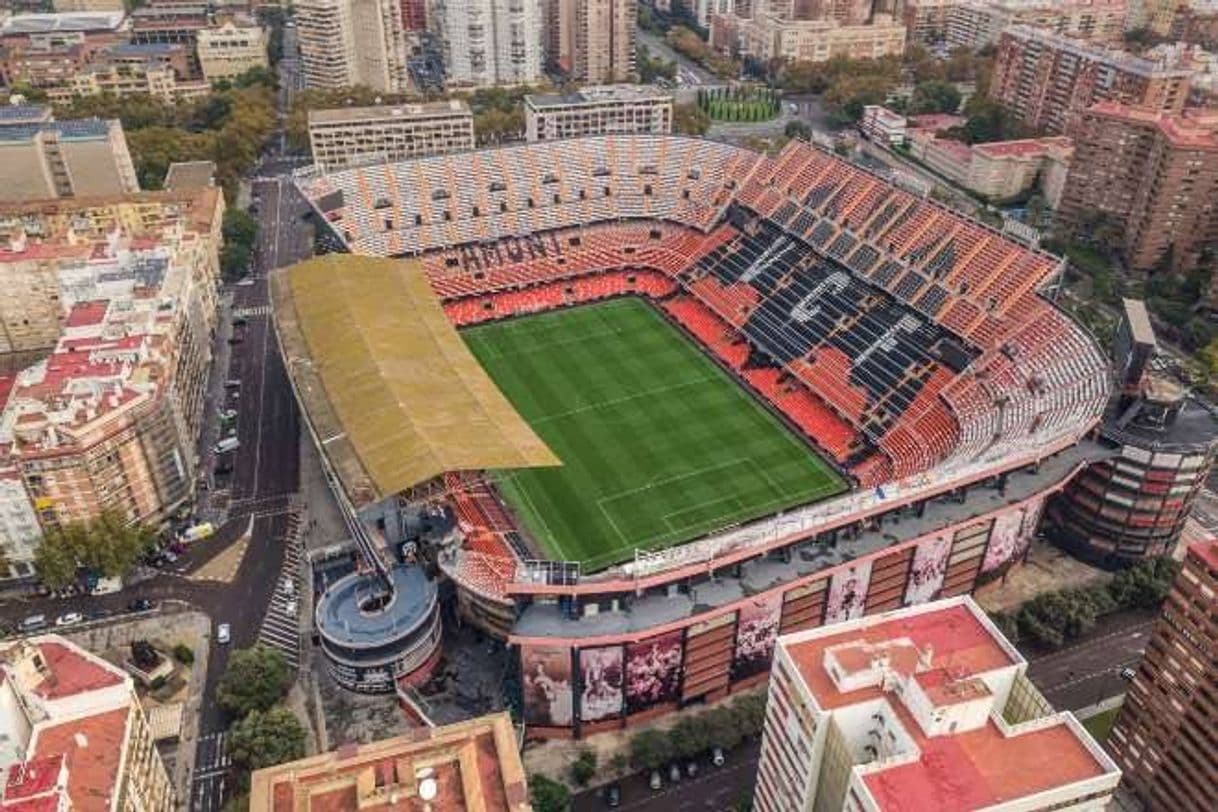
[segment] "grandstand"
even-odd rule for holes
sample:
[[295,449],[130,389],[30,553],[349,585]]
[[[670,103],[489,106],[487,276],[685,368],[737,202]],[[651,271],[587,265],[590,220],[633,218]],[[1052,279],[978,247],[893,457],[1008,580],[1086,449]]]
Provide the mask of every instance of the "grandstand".
[[[701,525],[666,548],[626,533],[635,554],[595,559],[596,552],[537,542],[546,511],[521,508],[522,499],[497,487],[507,476],[496,470],[450,470],[439,479],[445,506],[456,516],[462,541],[439,563],[457,581],[464,610],[486,628],[521,644],[553,639],[576,648],[593,627],[607,646],[669,621],[696,624],[719,598],[729,608],[736,592],[707,589],[674,604],[673,586],[742,565],[767,575],[741,591],[786,589],[798,579],[824,575],[896,541],[878,529],[887,515],[915,512],[911,533],[945,528],[956,540],[948,573],[953,589],[968,591],[982,569],[1011,559],[997,539],[1032,534],[1042,499],[1094,450],[1078,448],[1101,415],[1109,389],[1108,364],[1093,338],[1041,294],[1062,273],[1062,261],[896,186],[813,145],[792,141],[777,157],[683,136],[637,135],[542,142],[298,177],[298,187],[340,242],[354,255],[416,258],[451,325],[464,331],[475,354],[528,423],[531,410],[476,337],[529,326],[543,312],[562,331],[563,309],[627,297],[641,300],[769,411],[820,453],[847,483],[846,492],[772,507],[770,516],[741,511],[730,526]],[[1023,501],[936,511],[931,503],[948,496],[962,504],[979,483],[1005,484],[1015,470],[1033,472],[1010,491]],[[915,551],[906,545],[891,569],[891,587],[867,607],[898,606]],[[990,511],[1019,511],[1016,518],[986,518],[984,533],[956,529],[967,509],[970,522]],[[654,590],[664,590],[666,604],[639,614]],[[635,614],[620,617],[621,595],[634,593]],[[766,563],[773,555],[786,562],[786,582]],[[585,599],[603,612],[596,621],[573,602]],[[804,583],[797,601],[825,597]],[[534,596],[559,596],[560,602],[531,602]],[[823,546],[794,558],[811,541]],[[551,476],[539,467],[529,477]]]

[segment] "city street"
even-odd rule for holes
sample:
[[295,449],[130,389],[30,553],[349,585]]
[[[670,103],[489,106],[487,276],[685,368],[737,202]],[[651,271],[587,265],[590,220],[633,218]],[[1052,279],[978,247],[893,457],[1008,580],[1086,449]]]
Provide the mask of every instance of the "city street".
[[[693,778],[686,777],[674,785],[666,780],[661,790],[650,790],[645,773],[633,775],[620,782],[622,793],[622,802],[618,809],[634,812],[730,812],[736,804],[749,796],[754,782],[761,742],[754,740],[728,753],[724,766],[716,768],[704,759],[699,765],[699,774]],[[603,796],[603,787],[576,795],[573,805],[574,812],[591,812],[608,809]]]
[[1037,656],[1025,653],[1029,660],[1028,676],[1051,704],[1058,710],[1079,710],[1124,693],[1129,683],[1119,675],[1124,668],[1136,668],[1145,649],[1156,614],[1151,612],[1122,612],[1104,618],[1084,639],[1054,652]]

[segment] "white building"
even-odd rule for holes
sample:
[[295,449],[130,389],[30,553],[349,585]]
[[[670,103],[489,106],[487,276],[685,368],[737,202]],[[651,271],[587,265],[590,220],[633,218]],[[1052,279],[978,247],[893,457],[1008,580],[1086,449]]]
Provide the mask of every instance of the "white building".
[[24,487],[20,474],[15,467],[0,468],[0,580],[30,576],[33,572],[33,563],[36,547],[41,535],[41,530],[35,512]]
[[537,82],[542,76],[543,13],[541,0],[438,0],[429,8],[428,25],[440,41],[447,84],[453,86],[521,85]]
[[229,21],[217,27],[202,29],[197,32],[196,49],[203,75],[209,81],[234,78],[256,67],[268,67],[267,43],[262,28],[251,21],[241,26]]
[[865,105],[862,119],[859,123],[860,130],[869,138],[874,141],[889,146],[895,146],[905,143],[907,132],[907,118],[881,105]]
[[313,161],[322,171],[327,172],[362,164],[391,162],[474,149],[473,116],[467,104],[457,99],[435,103],[319,110],[308,112],[308,128]]
[[359,84],[387,92],[401,92],[408,88],[406,37],[400,4],[394,0],[296,0],[294,7],[304,77],[307,87],[336,88]]
[[978,809],[1027,812],[1052,809],[1097,810],[1105,809],[1122,773],[1071,713],[1056,713],[1026,678],[1026,661],[967,595],[780,636],[773,660],[755,800],[758,812],[796,812],[800,810],[909,810]]
[[533,141],[612,134],[669,134],[672,129],[673,96],[650,86],[638,85],[607,85],[584,88],[575,93],[563,94],[531,95],[525,97],[526,140]]

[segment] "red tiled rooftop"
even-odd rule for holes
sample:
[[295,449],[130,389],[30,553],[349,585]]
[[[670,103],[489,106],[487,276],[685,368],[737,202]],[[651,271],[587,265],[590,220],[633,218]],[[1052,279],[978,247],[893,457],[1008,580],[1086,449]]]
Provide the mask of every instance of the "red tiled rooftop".
[[68,769],[68,795],[76,812],[106,812],[110,807],[118,775],[130,708],[125,707],[42,729],[36,734],[35,757],[43,757],[60,754],[66,757]]
[[56,642],[43,642],[37,645],[49,673],[34,689],[42,698],[53,700],[120,684],[124,680],[118,674],[92,661],[77,650]]
[[1030,157],[1044,154],[1053,147],[1070,145],[1071,139],[1063,137],[1027,139],[979,144],[975,145],[974,149],[991,157]]
[[899,703],[892,703],[922,752],[919,760],[866,775],[862,779],[882,810],[917,812],[962,812],[989,806],[1104,774],[1104,769],[1069,727],[1062,723],[1007,738],[991,720],[979,729],[947,736],[923,737],[918,725]]
[[66,324],[68,328],[100,324],[104,319],[109,307],[109,301],[105,300],[96,301],[78,302],[69,313]]
[[1007,652],[964,605],[955,605],[932,611],[914,614],[863,627],[787,645],[787,650],[819,704],[826,708],[840,707],[880,696],[881,692],[878,686],[845,693],[839,692],[823,665],[824,651],[830,647],[857,641],[877,643],[907,638],[920,650],[933,649],[931,668],[950,668],[960,676],[975,675],[1011,665],[1015,662]]
[[1201,561],[1210,569],[1218,572],[1218,538],[1210,536],[1207,540],[1195,543],[1188,548],[1188,554],[1195,557]]

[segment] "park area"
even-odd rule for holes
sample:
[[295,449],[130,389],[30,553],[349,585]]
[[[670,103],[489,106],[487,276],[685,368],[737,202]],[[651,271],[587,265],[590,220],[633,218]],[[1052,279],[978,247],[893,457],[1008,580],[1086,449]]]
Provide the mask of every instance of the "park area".
[[778,116],[781,111],[781,96],[778,91],[760,86],[735,86],[700,89],[698,93],[698,105],[713,121],[736,122],[758,122],[767,121]]

